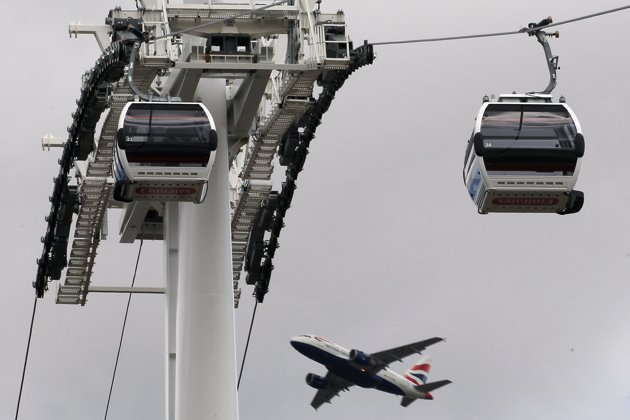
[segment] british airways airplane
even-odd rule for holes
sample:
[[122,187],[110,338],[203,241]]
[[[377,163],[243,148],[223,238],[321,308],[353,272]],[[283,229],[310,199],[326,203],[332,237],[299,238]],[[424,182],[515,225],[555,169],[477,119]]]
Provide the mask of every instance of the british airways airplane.
[[341,390],[346,391],[351,385],[356,385],[366,388],[373,388],[393,394],[402,396],[401,406],[406,407],[417,399],[433,399],[430,392],[451,383],[450,379],[427,383],[427,376],[431,367],[428,357],[424,356],[402,375],[394,372],[387,367],[391,362],[398,361],[414,353],[421,353],[426,347],[445,340],[436,337],[383,351],[370,354],[354,349],[348,350],[324,338],[312,335],[300,335],[291,339],[291,345],[302,354],[326,367],[328,371],[325,377],[310,373],[305,377],[308,385],[318,390],[311,404],[317,410],[323,403],[329,403],[332,398],[338,395]]

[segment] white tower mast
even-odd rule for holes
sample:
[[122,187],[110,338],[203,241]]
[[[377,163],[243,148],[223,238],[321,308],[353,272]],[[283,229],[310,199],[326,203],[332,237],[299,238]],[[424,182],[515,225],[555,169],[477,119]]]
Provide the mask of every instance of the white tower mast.
[[180,203],[179,217],[180,235],[176,332],[175,419],[238,419],[238,406],[237,402],[234,309],[232,273],[227,138],[227,122],[224,79],[214,79],[200,85],[204,101],[212,111],[219,138],[216,161],[209,182],[206,198],[202,204]]

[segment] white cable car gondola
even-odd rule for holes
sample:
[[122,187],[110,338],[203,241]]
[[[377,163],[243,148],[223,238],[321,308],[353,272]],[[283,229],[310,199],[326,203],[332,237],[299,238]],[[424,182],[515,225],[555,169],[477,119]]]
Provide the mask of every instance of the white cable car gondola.
[[558,57],[552,55],[546,38],[557,34],[547,34],[539,28],[549,25],[553,20],[549,18],[537,23],[531,23],[525,31],[536,38],[543,47],[550,75],[550,81],[546,89],[539,93],[501,95],[497,101],[490,101],[486,96],[476,119],[475,126],[466,150],[463,173],[464,182],[473,201],[477,206],[479,213],[502,212],[525,213],[552,213],[565,214],[576,213],[582,208],[584,197],[582,192],[574,190],[585,148],[584,138],[577,117],[561,98],[559,103],[552,102],[551,92],[556,85],[556,71],[558,67]]
[[126,202],[137,200],[162,201],[180,201],[199,202],[203,200],[208,179],[214,162],[217,145],[216,127],[209,111],[202,103],[174,102],[130,102],[122,110],[118,125],[114,163],[115,186],[113,195],[115,200]]
[[551,103],[551,95],[502,95],[497,102],[484,102],[478,114],[474,130],[467,147],[464,170],[464,181],[471,197],[477,206],[479,213],[500,212],[552,212],[562,214],[576,213],[582,208],[583,194],[573,189],[576,183],[585,146],[579,123],[574,113],[565,103]]

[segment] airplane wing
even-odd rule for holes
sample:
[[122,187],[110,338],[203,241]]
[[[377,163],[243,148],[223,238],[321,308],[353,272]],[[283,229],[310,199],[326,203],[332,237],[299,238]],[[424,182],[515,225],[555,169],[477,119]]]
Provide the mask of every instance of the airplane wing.
[[318,390],[311,404],[311,406],[317,410],[323,403],[329,403],[332,398],[338,395],[340,391],[344,391],[355,384],[342,378],[329,371],[324,378],[327,384],[326,388]]
[[375,353],[371,353],[371,356],[378,360],[384,367],[395,361],[399,361],[408,356],[415,353],[420,353],[429,346],[445,340],[439,337],[435,337],[429,339],[417,342]]

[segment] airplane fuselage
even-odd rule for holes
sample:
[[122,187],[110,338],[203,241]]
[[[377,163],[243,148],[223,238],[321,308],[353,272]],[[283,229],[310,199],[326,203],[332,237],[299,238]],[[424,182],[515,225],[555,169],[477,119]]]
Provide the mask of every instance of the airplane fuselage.
[[369,372],[369,368],[353,363],[350,358],[350,351],[338,345],[323,338],[315,336],[301,336],[292,338],[291,343],[294,348],[307,357],[325,366],[329,371],[363,388],[374,388],[388,393],[415,398],[432,398],[427,394],[416,391],[412,382],[399,374],[387,368],[384,368],[373,374]]

